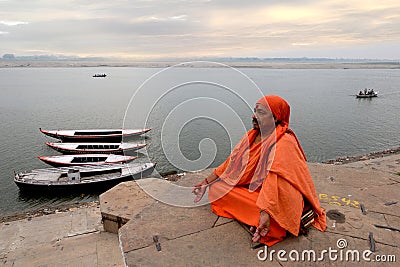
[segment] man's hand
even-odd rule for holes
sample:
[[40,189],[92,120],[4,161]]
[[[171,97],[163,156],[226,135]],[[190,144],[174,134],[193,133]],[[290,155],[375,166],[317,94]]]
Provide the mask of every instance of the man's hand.
[[199,202],[202,198],[206,191],[206,189],[208,185],[206,181],[204,179],[203,181],[196,184],[193,188],[192,193],[194,193],[196,196],[194,200],[195,203]]
[[262,211],[260,212],[259,225],[255,231],[252,240],[254,242],[259,242],[260,238],[266,236],[269,231],[270,225],[270,217],[268,213],[264,211]]

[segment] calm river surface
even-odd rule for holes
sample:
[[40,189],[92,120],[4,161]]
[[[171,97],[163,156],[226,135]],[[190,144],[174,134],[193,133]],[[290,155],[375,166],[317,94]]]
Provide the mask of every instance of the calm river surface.
[[[174,68],[166,70],[155,68],[99,67],[95,68],[4,68],[0,69],[0,177],[0,215],[7,215],[48,205],[55,205],[89,201],[98,195],[79,192],[63,197],[45,196],[23,196],[13,181],[13,172],[48,167],[37,159],[37,155],[50,155],[58,153],[45,146],[44,141],[56,141],[40,133],[38,128],[49,129],[133,128],[151,127],[152,131],[147,134],[145,140],[149,147],[138,155],[142,161],[157,161],[157,172],[162,173],[178,170],[188,171],[217,166],[224,160],[244,132],[251,127],[251,114],[254,103],[263,94],[276,94],[286,99],[291,106],[291,118],[290,127],[296,132],[305,151],[309,161],[319,162],[341,156],[357,155],[382,150],[400,145],[400,105],[400,70],[366,69],[273,69],[247,68],[236,70],[225,68]],[[380,92],[379,98],[371,99],[356,99],[354,94],[367,87]],[[107,78],[91,78],[94,73],[107,73]]]

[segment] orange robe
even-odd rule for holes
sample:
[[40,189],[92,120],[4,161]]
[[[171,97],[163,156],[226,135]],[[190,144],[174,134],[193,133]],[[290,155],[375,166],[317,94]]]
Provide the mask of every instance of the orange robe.
[[[323,232],[326,228],[326,219],[324,210],[321,208],[315,188],[302,151],[295,136],[289,133],[284,133],[275,146],[275,152],[272,159],[268,159],[269,165],[269,171],[261,186],[254,190],[249,190],[249,186],[252,182],[255,169],[259,163],[261,143],[254,144],[255,130],[249,130],[248,135],[250,147],[243,154],[241,159],[247,161],[239,165],[247,166],[240,177],[231,177],[227,178],[224,174],[233,158],[238,161],[238,156],[233,154],[213,172],[221,179],[210,186],[209,191],[209,198],[211,202],[212,210],[217,215],[235,219],[249,225],[258,226],[260,209],[265,210],[271,216],[269,233],[261,239],[261,243],[271,246],[283,240],[287,231],[296,236],[299,234],[301,217],[304,207],[304,198],[311,205],[318,216],[314,221],[312,225]],[[236,184],[232,185],[231,179],[236,180]]]

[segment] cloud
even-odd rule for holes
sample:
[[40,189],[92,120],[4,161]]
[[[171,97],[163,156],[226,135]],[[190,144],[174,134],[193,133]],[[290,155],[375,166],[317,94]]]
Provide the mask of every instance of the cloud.
[[167,17],[159,17],[155,15],[151,15],[153,16],[146,16],[135,18],[130,21],[135,22],[158,22],[177,21],[183,21],[181,22],[187,21],[188,17],[187,15],[178,15]]
[[29,24],[28,22],[18,21],[0,21],[0,25],[1,24],[8,26],[15,26]]
[[310,46],[316,44],[314,42],[312,43],[293,43],[290,45],[295,46]]
[[[132,1],[122,0],[106,1],[100,0],[96,1],[66,0],[62,1],[32,0],[21,5],[18,1],[0,1],[0,17],[8,19],[0,22],[0,30],[2,34],[1,50],[16,53],[29,53],[42,50],[57,53],[103,56],[116,55],[130,57],[220,56],[256,56],[265,57],[288,54],[302,56],[311,56],[319,51],[333,51],[338,46],[337,53],[350,58],[356,46],[368,44],[371,49],[370,56],[391,54],[393,58],[396,53],[383,50],[389,47],[385,44],[400,42],[400,3],[396,1],[327,0],[323,1],[311,0],[298,1],[264,0],[256,0],[245,2],[237,0],[200,1],[194,0],[150,0]],[[367,49],[364,56],[369,57]],[[24,27],[10,27],[21,25]]]

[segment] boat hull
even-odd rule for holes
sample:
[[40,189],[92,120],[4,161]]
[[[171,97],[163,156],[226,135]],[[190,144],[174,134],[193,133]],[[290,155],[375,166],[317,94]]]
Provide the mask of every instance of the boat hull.
[[44,134],[48,136],[62,140],[64,142],[122,142],[122,139],[137,136],[139,136],[148,132],[152,129],[151,128],[134,130],[135,129],[128,130],[120,129],[100,130],[102,129],[92,130],[44,130],[40,128],[40,131]]
[[109,189],[118,184],[125,181],[129,181],[144,178],[150,176],[153,172],[155,168],[155,164],[150,167],[139,173],[125,175],[108,180],[92,182],[82,183],[73,183],[47,184],[31,183],[23,182],[15,178],[14,179],[15,183],[22,192],[29,194],[34,194],[40,192],[54,193],[58,193],[63,192],[68,193],[76,191],[81,192],[96,192]]
[[[146,147],[146,144],[140,144],[129,146],[124,147],[115,145],[112,143],[56,143],[46,142],[46,144],[53,149],[64,154],[93,154],[91,153],[100,154],[111,154],[109,153],[118,154],[123,154],[123,153],[136,151],[142,148]],[[106,146],[111,147],[115,146],[115,148],[106,148]]]
[[373,95],[356,95],[356,98],[371,98],[376,97],[379,95],[375,94]]
[[44,162],[54,167],[65,167],[74,166],[95,165],[111,164],[124,163],[130,162],[138,158],[135,156],[123,156],[111,154],[110,155],[100,154],[78,154],[76,155],[71,155],[49,156],[39,156],[38,158]]

